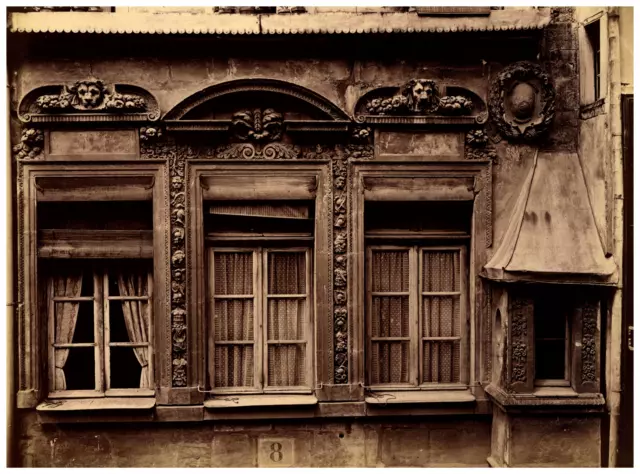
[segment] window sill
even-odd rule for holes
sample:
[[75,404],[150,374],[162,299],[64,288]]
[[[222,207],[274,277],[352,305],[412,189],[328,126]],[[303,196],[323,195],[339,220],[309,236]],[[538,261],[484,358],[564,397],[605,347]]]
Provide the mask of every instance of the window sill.
[[256,395],[231,395],[221,396],[205,400],[204,404],[205,408],[210,409],[242,408],[249,407],[280,406],[280,407],[289,406],[308,406],[318,404],[318,399],[313,395],[291,395],[287,394],[269,395],[264,394]]
[[476,397],[467,390],[436,390],[432,391],[400,391],[372,392],[369,396],[365,397],[366,404],[379,405],[402,404],[418,404],[459,403],[468,403],[476,401]]
[[140,397],[132,398],[104,398],[89,398],[63,399],[47,400],[37,406],[36,410],[42,412],[90,411],[95,410],[145,410],[152,409],[156,403],[155,398],[144,398]]

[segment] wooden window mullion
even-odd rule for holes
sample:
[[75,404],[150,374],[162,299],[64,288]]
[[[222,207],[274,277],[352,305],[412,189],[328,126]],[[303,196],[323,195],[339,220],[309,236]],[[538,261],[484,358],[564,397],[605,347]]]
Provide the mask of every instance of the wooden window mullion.
[[410,380],[415,386],[419,385],[419,369],[421,352],[418,347],[420,344],[420,332],[418,301],[418,283],[421,279],[418,274],[418,264],[417,260],[418,250],[415,245],[409,249],[409,324],[410,346],[409,356]]
[[255,269],[254,274],[255,278],[254,285],[256,298],[256,302],[257,340],[254,350],[255,366],[258,373],[256,378],[259,382],[259,391],[264,392],[265,387],[269,385],[268,374],[268,354],[268,345],[266,341],[268,340],[268,320],[265,314],[268,312],[267,291],[267,254],[261,247],[255,251]]
[[[96,355],[96,369],[100,363],[100,371],[96,370],[97,383],[99,383],[100,390],[107,391],[111,388],[111,368],[110,347],[109,345],[111,337],[110,332],[110,307],[108,282],[108,275],[106,269],[101,275],[95,274],[96,282],[96,300],[101,299],[101,304],[97,303],[95,306],[95,325],[97,329],[96,334],[100,338],[100,342],[96,346],[97,350]],[[100,358],[100,347],[104,348],[104,356]],[[104,380],[101,378],[104,370]],[[100,373],[100,379],[98,380],[98,373]]]

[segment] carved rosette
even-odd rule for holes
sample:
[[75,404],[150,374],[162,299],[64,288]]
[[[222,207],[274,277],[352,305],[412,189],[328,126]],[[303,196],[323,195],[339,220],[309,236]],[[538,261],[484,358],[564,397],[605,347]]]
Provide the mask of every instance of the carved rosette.
[[533,310],[532,304],[527,300],[517,298],[512,302],[511,311],[511,330],[510,358],[511,366],[510,383],[512,387],[516,383],[527,383],[528,337],[528,321],[530,318],[530,314]]
[[549,76],[539,65],[523,61],[510,65],[499,74],[493,83],[490,91],[489,108],[492,120],[504,138],[515,140],[534,140],[547,131],[553,120],[555,109],[555,90]]
[[22,159],[29,160],[33,159],[33,160],[42,158],[44,139],[44,132],[39,129],[29,128],[22,131],[20,143],[16,145],[12,148],[15,160]]
[[183,387],[187,385],[187,348],[186,273],[185,218],[186,196],[186,183],[185,176],[187,156],[190,148],[181,146],[176,153],[169,157],[170,187],[171,263],[171,327],[172,349],[172,386],[177,387]]
[[595,383],[597,380],[597,359],[596,341],[597,325],[597,319],[598,315],[597,306],[589,303],[583,307],[582,316],[582,349],[581,354],[582,360],[581,383]]

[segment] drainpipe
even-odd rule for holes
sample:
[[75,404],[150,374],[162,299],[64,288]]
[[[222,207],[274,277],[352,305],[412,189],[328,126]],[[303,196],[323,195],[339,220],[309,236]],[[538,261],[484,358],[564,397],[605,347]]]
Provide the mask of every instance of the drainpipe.
[[[621,100],[621,75],[619,25],[619,7],[608,7],[607,23],[609,54],[609,80],[608,101],[609,105],[610,141],[612,178],[613,216],[613,253],[618,265],[619,275],[622,275],[624,262],[622,258],[623,242],[623,178]],[[608,467],[616,467],[618,455],[618,439],[620,411],[621,379],[622,325],[622,280],[620,276],[613,298],[611,313],[611,340],[610,349],[609,388],[607,396],[610,416],[609,452]]]
[[[7,126],[6,139],[7,145],[6,168],[6,209],[7,213],[6,224],[6,256],[7,260],[6,277],[6,309],[6,324],[7,336],[6,340],[7,380],[7,394],[6,410],[7,416],[7,447],[7,467],[13,467],[15,461],[14,457],[15,435],[15,389],[14,326],[15,310],[14,295],[13,238],[13,214],[12,210],[13,194],[13,176],[10,126]],[[10,98],[11,100],[9,73],[6,69],[7,80],[6,99],[6,118],[10,123]]]

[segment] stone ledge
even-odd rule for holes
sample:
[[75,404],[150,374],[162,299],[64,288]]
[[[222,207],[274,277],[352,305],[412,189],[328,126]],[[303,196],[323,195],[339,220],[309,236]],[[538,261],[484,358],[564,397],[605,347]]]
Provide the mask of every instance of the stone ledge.
[[561,396],[555,395],[545,396],[534,393],[526,394],[511,394],[492,384],[485,387],[485,391],[494,402],[504,409],[511,407],[515,407],[524,409],[529,408],[534,409],[564,407],[582,407],[586,408],[603,407],[606,401],[601,393],[577,393],[573,396],[566,396],[566,394]]

